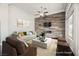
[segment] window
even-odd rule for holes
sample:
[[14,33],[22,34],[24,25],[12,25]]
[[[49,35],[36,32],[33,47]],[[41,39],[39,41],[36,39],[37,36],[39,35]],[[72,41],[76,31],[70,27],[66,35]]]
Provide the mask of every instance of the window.
[[67,35],[68,33],[68,38],[71,39],[72,39],[72,38],[73,26],[72,27],[73,21],[73,13],[68,19],[68,25],[67,23],[68,27],[67,25],[68,30],[67,33],[68,31]]

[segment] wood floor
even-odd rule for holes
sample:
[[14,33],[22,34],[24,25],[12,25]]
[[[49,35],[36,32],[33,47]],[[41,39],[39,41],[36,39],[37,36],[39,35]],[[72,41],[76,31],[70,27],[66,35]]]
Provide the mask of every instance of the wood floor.
[[57,49],[56,56],[74,56],[74,55],[71,49],[69,49],[71,48],[67,46],[57,45]]

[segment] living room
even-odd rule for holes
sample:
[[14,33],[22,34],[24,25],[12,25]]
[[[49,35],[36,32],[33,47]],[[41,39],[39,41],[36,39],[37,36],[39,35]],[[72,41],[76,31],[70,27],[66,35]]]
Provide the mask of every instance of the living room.
[[[13,55],[17,55],[20,53],[20,54],[26,51],[22,51],[19,50],[20,52],[18,53],[17,53],[13,50],[15,53],[13,54],[13,53],[12,50],[14,48],[9,47],[5,42],[6,40],[10,45],[13,41],[14,42],[14,40],[12,41],[10,41],[11,38],[6,38],[9,37],[11,35],[15,36],[19,36],[20,39],[18,39],[28,46],[32,46],[28,49],[28,47],[27,48],[26,52],[28,52],[27,54],[25,53],[21,55],[25,56],[23,55],[30,56],[28,55],[35,56],[58,56],[56,55],[61,56],[59,55],[66,56],[64,55],[69,56],[79,55],[78,48],[79,48],[78,41],[79,43],[78,37],[75,37],[79,35],[78,34],[76,31],[78,31],[78,26],[78,22],[77,22],[79,17],[77,16],[79,13],[77,11],[79,10],[78,5],[79,7],[79,4],[75,4],[75,3],[73,4],[69,3],[71,4],[63,3],[3,3],[1,4],[0,5],[0,32],[1,36],[0,37],[1,37],[0,46],[2,47],[1,52],[2,50],[3,55],[7,55],[11,56],[11,54]],[[27,45],[26,42],[22,39],[26,39],[24,40],[27,41],[28,44]],[[8,48],[9,48],[10,53],[6,51],[8,51],[7,47]],[[17,46],[19,47],[20,44],[17,44],[16,48]],[[64,51],[66,52],[64,54],[63,50]],[[72,20],[72,18],[74,19],[76,20]],[[13,38],[16,40],[13,36],[12,38]],[[61,50],[63,51],[59,51],[59,49]],[[9,53],[10,54],[7,54],[5,53]],[[65,51],[66,48],[67,51]],[[56,53],[59,52],[59,54]],[[61,46],[58,45],[63,45]],[[73,27],[71,26],[73,25]],[[73,36],[73,40],[72,38]],[[14,45],[16,44],[12,44]],[[16,49],[18,50],[18,48]],[[64,47],[65,49],[63,49]],[[44,13],[45,12],[47,13]],[[73,24],[72,23],[73,21]],[[66,53],[67,52],[69,53]]]

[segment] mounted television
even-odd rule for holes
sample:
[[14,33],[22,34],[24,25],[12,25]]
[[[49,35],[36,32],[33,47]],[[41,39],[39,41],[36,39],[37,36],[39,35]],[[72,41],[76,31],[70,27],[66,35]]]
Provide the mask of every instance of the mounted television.
[[45,27],[51,27],[51,22],[44,22],[43,25]]

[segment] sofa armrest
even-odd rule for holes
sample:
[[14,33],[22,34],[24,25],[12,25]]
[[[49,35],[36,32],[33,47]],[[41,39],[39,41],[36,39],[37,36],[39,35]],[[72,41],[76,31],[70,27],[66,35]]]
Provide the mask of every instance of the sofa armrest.
[[7,41],[3,41],[2,44],[2,55],[5,56],[17,56],[17,54],[16,49],[11,46],[7,43],[5,42]]

